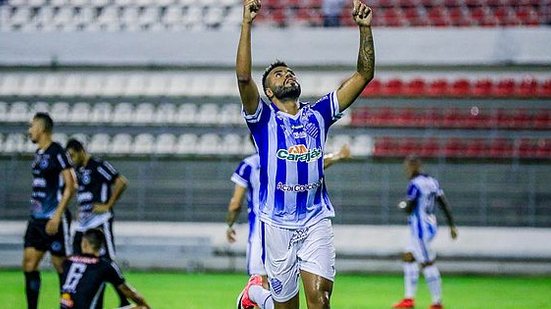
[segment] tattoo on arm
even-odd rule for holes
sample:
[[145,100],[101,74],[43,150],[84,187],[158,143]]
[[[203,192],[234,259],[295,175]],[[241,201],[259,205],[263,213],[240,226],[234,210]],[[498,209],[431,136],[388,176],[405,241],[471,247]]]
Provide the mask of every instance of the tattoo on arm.
[[357,65],[357,69],[360,74],[365,77],[372,77],[374,73],[375,56],[374,47],[373,37],[372,32],[370,27],[360,27],[360,48],[359,52]]

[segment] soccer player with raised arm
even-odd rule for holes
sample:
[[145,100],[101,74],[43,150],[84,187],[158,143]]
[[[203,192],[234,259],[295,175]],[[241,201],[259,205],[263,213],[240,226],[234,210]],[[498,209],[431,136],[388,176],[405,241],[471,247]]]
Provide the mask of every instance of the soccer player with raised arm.
[[[84,148],[81,142],[75,139],[71,139],[67,142],[66,149],[75,167],[78,185],[77,199],[79,212],[75,235],[73,241],[73,250],[75,254],[80,254],[82,236],[85,231],[91,229],[101,229],[106,238],[104,242],[105,247],[100,249],[101,256],[110,259],[115,259],[115,247],[113,229],[114,214],[113,209],[116,203],[126,188],[128,182],[126,178],[122,175],[108,162],[96,157],[91,156]],[[130,304],[124,296],[119,291],[120,306],[122,307]],[[101,298],[97,306],[101,307],[103,298]]]
[[419,274],[419,267],[421,267],[432,297],[432,303],[429,309],[442,309],[441,292],[441,278],[438,268],[434,265],[436,254],[430,249],[430,244],[436,235],[437,227],[435,213],[435,200],[440,205],[447,219],[452,240],[457,238],[457,230],[454,223],[450,208],[442,190],[437,180],[429,175],[422,173],[420,159],[416,156],[412,155],[405,158],[404,165],[407,177],[410,179],[407,191],[407,201],[399,202],[399,207],[408,213],[408,222],[410,233],[410,241],[403,258],[405,297],[392,308],[414,308],[415,304],[414,299],[416,293]]
[[117,264],[110,259],[100,257],[100,249],[102,248],[105,237],[100,229],[89,229],[83,233],[82,238],[80,254],[69,257],[64,264],[63,283],[60,293],[60,309],[92,309],[97,308],[97,303],[101,297],[101,292],[106,283],[111,283],[117,290],[137,304],[137,306],[127,306],[123,308],[146,309],[150,308],[143,297],[134,289],[126,283],[121,271]]
[[[324,180],[323,155],[327,134],[330,127],[355,100],[374,76],[374,49],[371,28],[372,12],[370,8],[358,0],[354,0],[352,16],[359,28],[360,40],[356,72],[341,84],[337,90],[325,95],[316,102],[300,104],[299,99],[301,88],[294,71],[283,62],[277,61],[267,68],[262,79],[262,89],[268,100],[261,99],[258,88],[251,75],[251,32],[252,24],[261,7],[260,0],[244,0],[244,10],[236,62],[236,72],[244,116],[256,144],[260,160],[259,178],[260,182],[259,198],[261,227],[265,257],[265,264],[275,308],[299,308],[298,285],[299,275],[302,279],[309,308],[329,308],[335,273],[335,252],[331,219],[334,215],[334,209],[328,197]],[[247,295],[247,291],[253,283],[249,282],[241,295]],[[241,300],[240,308],[251,308]],[[284,42],[277,42],[278,46],[285,46]]]
[[31,167],[33,179],[32,184],[32,193],[30,201],[30,216],[24,238],[24,249],[22,265],[25,277],[25,287],[27,304],[27,308],[37,308],[41,282],[40,273],[38,267],[46,252],[50,251],[52,263],[60,278],[63,270],[62,265],[65,258],[70,252],[70,214],[67,208],[75,190],[75,178],[73,170],[62,146],[52,140],[53,128],[54,124],[52,118],[46,113],[36,113],[30,123],[28,134],[30,139],[37,147]]
[[[249,231],[246,251],[247,271],[253,281],[262,281],[262,286],[255,285],[250,287],[246,292],[248,294],[239,297],[238,299],[247,303],[248,299],[250,300],[249,307],[253,303],[258,304],[259,309],[269,309],[273,308],[273,303],[270,292],[267,290],[269,287],[263,261],[262,238],[261,236],[259,214],[259,191],[260,185],[259,181],[260,159],[257,153],[244,159],[239,165],[230,179],[235,183],[234,192],[228,206],[228,212],[226,221],[228,225],[226,235],[228,242],[233,243],[236,241],[236,233],[233,226],[241,211],[241,207],[245,194],[247,197]],[[342,160],[350,158],[350,149],[348,145],[344,145],[338,152],[328,154],[324,156],[324,169]],[[244,301],[241,297],[245,297]]]

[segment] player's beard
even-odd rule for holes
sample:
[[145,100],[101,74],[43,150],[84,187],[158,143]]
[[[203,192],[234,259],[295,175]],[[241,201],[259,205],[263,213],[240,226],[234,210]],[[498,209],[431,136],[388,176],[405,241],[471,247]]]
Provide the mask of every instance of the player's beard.
[[280,100],[293,99],[298,99],[301,93],[301,89],[300,85],[296,81],[295,83],[288,86],[283,85],[275,87],[272,91],[273,91],[275,97]]

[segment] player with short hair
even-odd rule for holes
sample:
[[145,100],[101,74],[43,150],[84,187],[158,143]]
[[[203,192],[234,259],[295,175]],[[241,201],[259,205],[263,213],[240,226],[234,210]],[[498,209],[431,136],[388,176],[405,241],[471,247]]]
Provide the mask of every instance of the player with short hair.
[[407,191],[407,200],[399,203],[399,207],[408,213],[408,222],[410,234],[410,242],[403,256],[404,270],[405,298],[395,304],[392,308],[414,308],[415,304],[414,299],[416,293],[419,274],[419,267],[421,267],[432,297],[432,303],[429,309],[443,309],[441,298],[441,278],[438,268],[434,264],[436,256],[429,246],[436,235],[437,227],[435,214],[435,200],[443,211],[448,222],[452,239],[457,239],[457,230],[455,226],[449,205],[443,191],[435,178],[423,173],[421,167],[421,161],[416,155],[410,155],[405,159],[404,164],[406,175],[410,179]]
[[70,254],[70,214],[67,207],[75,191],[75,178],[73,170],[62,146],[52,140],[54,123],[49,114],[40,112],[33,116],[28,131],[29,138],[37,147],[31,167],[33,176],[32,187],[32,193],[30,201],[30,216],[24,238],[24,249],[22,266],[25,277],[25,287],[27,304],[27,308],[37,308],[41,282],[40,273],[38,267],[46,252],[50,251],[52,264],[61,277],[63,260]]
[[[83,234],[86,230],[93,229],[98,229],[102,230],[105,237],[104,246],[100,251],[101,256],[110,259],[115,259],[115,246],[113,230],[113,225],[114,215],[113,208],[126,188],[128,182],[126,178],[122,175],[108,162],[99,158],[91,156],[85,149],[81,142],[75,139],[69,139],[66,146],[67,152],[70,156],[76,170],[78,185],[77,201],[78,201],[78,221],[73,241],[73,249],[75,254],[80,254],[81,242]],[[118,292],[121,307],[130,304],[122,294]],[[101,306],[103,297],[97,305]]]
[[138,306],[126,307],[125,308],[147,309],[149,306],[144,298],[134,289],[126,283],[121,271],[117,264],[112,260],[100,257],[100,250],[103,246],[105,237],[102,231],[98,229],[90,229],[83,232],[81,246],[81,254],[72,256],[67,259],[64,264],[63,284],[61,288],[60,305],[60,309],[92,309],[97,308],[97,303],[101,297],[101,292],[106,282],[111,283],[114,287],[128,298],[132,299]]
[[[247,196],[249,231],[246,251],[247,271],[252,280],[258,281],[257,275],[262,278],[262,287],[251,286],[247,293],[246,298],[248,298],[262,309],[268,309],[273,308],[273,302],[270,298],[269,286],[263,261],[263,254],[259,215],[259,193],[260,185],[259,181],[260,159],[258,152],[242,160],[231,177],[231,181],[235,183],[234,192],[228,206],[228,213],[226,219],[228,226],[226,233],[227,241],[233,244],[236,240],[236,233],[233,227],[241,211],[243,199]],[[326,154],[324,157],[324,169],[339,161],[350,158],[350,149],[348,145],[343,145],[339,151],[335,153]]]
[[[251,30],[253,21],[261,7],[260,0],[244,0],[243,18],[236,62],[236,72],[244,116],[255,141],[260,159],[260,217],[265,249],[265,267],[269,278],[271,292],[276,308],[299,308],[298,281],[301,276],[309,308],[329,308],[335,273],[335,251],[330,217],[334,217],[334,209],[328,197],[324,180],[323,155],[327,133],[331,125],[338,120],[342,112],[354,102],[374,75],[374,49],[371,28],[372,13],[370,8],[358,0],[354,0],[353,18],[359,27],[360,45],[356,72],[341,84],[337,90],[326,95],[314,103],[299,103],[301,88],[294,71],[283,62],[278,61],[269,66],[263,76],[262,89],[268,100],[261,99],[258,88],[251,75]],[[242,298],[241,308],[250,308]],[[244,296],[252,284],[246,284]]]

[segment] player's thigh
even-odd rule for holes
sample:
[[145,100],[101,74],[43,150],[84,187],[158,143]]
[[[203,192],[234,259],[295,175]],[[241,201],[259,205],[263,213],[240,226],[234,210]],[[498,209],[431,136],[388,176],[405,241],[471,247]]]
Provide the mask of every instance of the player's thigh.
[[56,256],[53,255],[52,254],[51,259],[52,264],[57,272],[61,274],[62,272],[63,274],[63,262],[64,262],[66,258],[63,256]]
[[405,252],[410,252],[418,263],[427,263],[434,260],[436,256],[434,252],[431,247],[431,241],[422,235],[412,233],[410,236],[410,240]]
[[299,307],[299,303],[300,297],[299,299],[299,294],[297,294],[294,296],[289,300],[285,302],[280,302],[274,301],[274,308],[277,309],[298,309]]
[[262,245],[262,234],[260,226],[260,221],[257,221],[251,228],[247,246],[247,269],[250,276],[255,274],[262,275],[266,275],[266,271],[264,265],[264,249]]
[[263,223],[262,226],[264,236],[262,240],[269,239],[269,242],[263,241],[266,256],[265,261],[265,268],[268,275],[272,296],[275,302],[284,303],[289,301],[298,294],[299,289],[298,284],[299,272],[297,256],[297,244],[292,241],[295,230],[282,229],[277,227],[273,227]]
[[297,253],[299,260],[299,269],[320,276],[333,282],[336,273],[335,268],[335,264],[336,254],[334,244],[334,237],[332,225],[330,219],[325,219],[308,228],[308,236],[304,240]]
[[52,256],[65,257],[71,255],[72,250],[72,246],[70,234],[70,220],[65,214],[62,218],[58,231],[55,235],[48,235],[48,240],[50,244],[48,250]]

